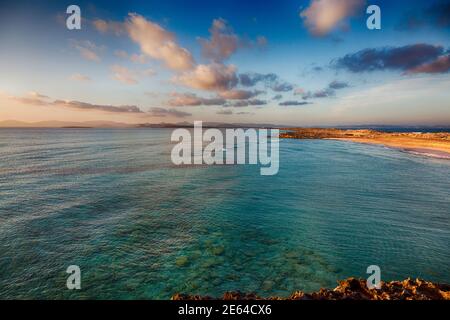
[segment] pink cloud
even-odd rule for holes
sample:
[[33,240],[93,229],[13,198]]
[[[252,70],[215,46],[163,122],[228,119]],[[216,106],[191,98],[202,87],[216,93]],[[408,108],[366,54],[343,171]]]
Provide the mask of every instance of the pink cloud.
[[407,73],[444,73],[450,71],[450,55],[446,55],[448,56],[442,56],[433,61],[429,63],[424,64],[414,68],[407,71]]
[[157,24],[152,22],[137,14],[130,14],[125,24],[126,29],[130,38],[140,46],[142,53],[154,59],[162,60],[168,68],[179,71],[192,69],[194,65],[194,60],[190,52],[186,49],[181,47],[176,43],[175,36],[171,33],[167,31]]
[[125,67],[118,65],[112,65],[111,69],[113,73],[113,78],[116,80],[126,84],[134,84],[138,83],[136,73]]
[[361,9],[365,2],[365,0],[313,0],[308,8],[300,12],[300,17],[304,20],[304,24],[313,35],[318,36],[323,36],[327,34],[340,24],[347,18],[356,14]]
[[215,91],[225,91],[234,87],[238,81],[236,74],[236,67],[233,65],[226,65],[218,63],[211,63],[213,64],[205,65],[201,64],[196,66],[194,70],[188,71],[174,78],[174,82],[196,89]]

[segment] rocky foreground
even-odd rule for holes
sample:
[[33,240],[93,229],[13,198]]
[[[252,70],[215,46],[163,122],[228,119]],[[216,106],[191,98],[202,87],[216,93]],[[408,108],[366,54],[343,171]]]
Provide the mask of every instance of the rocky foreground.
[[434,151],[446,156],[450,156],[450,133],[446,132],[433,133],[411,132],[385,132],[365,129],[359,130],[327,129],[323,128],[285,128],[280,134],[280,138],[302,139],[328,139],[349,141],[362,143],[377,144],[413,151]]
[[450,300],[450,285],[444,284],[438,284],[419,279],[415,280],[409,279],[402,281],[382,282],[381,289],[368,289],[366,285],[366,280],[350,278],[339,282],[338,286],[332,290],[326,289],[320,289],[320,291],[311,293],[306,293],[299,291],[295,292],[287,298],[275,297],[262,298],[252,293],[246,294],[239,292],[226,292],[223,297],[215,298],[207,296],[203,296],[180,294],[175,294],[171,300],[209,300],[213,299],[222,300]]

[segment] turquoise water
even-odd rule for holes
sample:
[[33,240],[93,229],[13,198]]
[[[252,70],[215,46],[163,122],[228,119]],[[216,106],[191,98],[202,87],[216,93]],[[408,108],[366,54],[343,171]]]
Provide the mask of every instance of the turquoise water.
[[[337,280],[351,276],[365,277],[367,265],[380,265],[383,280],[421,277],[429,280],[450,283],[450,161],[423,157],[382,147],[335,141],[311,140],[282,140],[280,144],[280,170],[277,176],[261,176],[257,165],[174,167],[170,160],[170,129],[0,129],[0,298],[92,299],[168,298],[176,292],[217,296],[228,290],[253,291],[262,295],[288,295],[295,290],[313,291],[323,287],[334,287]],[[79,264],[82,274],[82,291],[66,290],[66,267]]]

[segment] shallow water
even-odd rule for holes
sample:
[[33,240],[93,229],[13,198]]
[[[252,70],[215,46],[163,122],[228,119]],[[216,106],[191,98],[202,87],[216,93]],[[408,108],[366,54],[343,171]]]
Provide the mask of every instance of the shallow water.
[[[253,291],[261,295],[288,295],[295,290],[309,291],[335,286],[336,280],[351,276],[366,277],[366,268],[373,264],[381,266],[382,280],[422,277],[429,280],[450,283],[450,161],[420,156],[378,146],[323,140],[282,140],[280,144],[280,170],[277,176],[261,176],[258,165],[175,167],[170,162],[170,129],[0,129],[0,298],[92,298],[112,299],[148,298],[165,299],[177,292],[218,296],[227,290]],[[79,264],[82,272],[82,291],[66,290],[66,267]]]

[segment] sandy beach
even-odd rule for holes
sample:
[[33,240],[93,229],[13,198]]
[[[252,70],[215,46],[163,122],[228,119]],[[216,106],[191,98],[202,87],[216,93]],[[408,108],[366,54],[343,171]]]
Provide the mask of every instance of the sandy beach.
[[307,139],[327,139],[345,141],[349,141],[359,143],[372,144],[401,149],[413,153],[434,157],[450,159],[450,133],[443,132],[433,133],[411,132],[404,133],[402,132],[384,132],[372,130],[352,130],[330,129],[324,129],[316,128],[312,129],[298,128],[290,128],[280,134],[280,138]]

